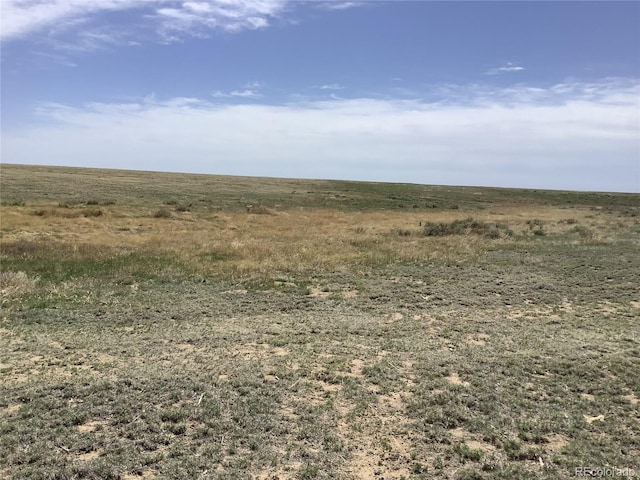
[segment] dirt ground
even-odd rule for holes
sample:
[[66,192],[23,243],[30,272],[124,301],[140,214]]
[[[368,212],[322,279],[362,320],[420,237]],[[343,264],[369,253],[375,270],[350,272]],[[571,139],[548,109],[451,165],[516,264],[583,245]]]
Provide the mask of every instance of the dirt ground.
[[[2,166],[0,367],[0,477],[11,479],[422,479],[574,479],[577,468],[614,468],[640,476],[640,211],[637,196],[455,189],[263,180],[180,177],[160,177],[146,189],[133,181],[140,177],[90,172],[74,191],[78,171],[36,168],[32,191],[22,190],[26,170]],[[115,204],[106,193],[121,187]],[[174,201],[178,186],[184,195]]]

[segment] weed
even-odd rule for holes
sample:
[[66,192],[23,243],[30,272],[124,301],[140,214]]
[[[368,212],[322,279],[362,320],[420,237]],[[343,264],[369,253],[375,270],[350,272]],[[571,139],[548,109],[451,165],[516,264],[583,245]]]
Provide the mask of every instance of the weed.
[[259,215],[272,215],[275,213],[271,209],[261,205],[247,205],[247,213]]
[[156,218],[165,218],[163,219],[170,218],[172,216],[170,211],[164,208],[161,208],[154,213],[153,217]]
[[463,461],[470,461],[479,462],[483,456],[483,452],[481,450],[473,449],[464,444],[457,444],[454,448],[454,450],[460,457]]
[[311,480],[317,477],[320,471],[320,470],[319,466],[315,465],[305,465],[300,472],[300,479],[303,480]]
[[82,215],[85,217],[99,217],[103,215],[103,211],[101,209],[91,208],[87,208],[82,211]]
[[411,473],[419,475],[422,474],[427,473],[427,467],[419,462],[415,462],[411,467]]
[[529,230],[534,230],[532,229],[536,228],[539,230],[541,229],[544,223],[539,219],[531,219],[526,221],[527,226],[528,224]]
[[569,233],[573,233],[577,234],[582,238],[589,239],[593,237],[593,232],[588,228],[582,225],[576,225],[571,229],[570,228]]

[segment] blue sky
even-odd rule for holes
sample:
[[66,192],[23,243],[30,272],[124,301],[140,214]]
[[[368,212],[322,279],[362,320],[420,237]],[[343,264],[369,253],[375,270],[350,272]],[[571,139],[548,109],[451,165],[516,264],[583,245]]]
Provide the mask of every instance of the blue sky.
[[1,0],[2,162],[283,177],[347,179],[442,184],[640,192],[640,2],[514,1],[509,2],[213,0]]

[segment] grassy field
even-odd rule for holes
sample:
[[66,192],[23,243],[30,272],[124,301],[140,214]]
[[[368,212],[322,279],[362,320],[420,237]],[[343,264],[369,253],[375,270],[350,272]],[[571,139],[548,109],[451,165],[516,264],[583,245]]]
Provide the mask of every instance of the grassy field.
[[640,195],[521,190],[213,176],[8,165],[0,166],[0,292],[0,478],[15,479],[529,479],[574,479],[577,468],[613,468],[640,476]]

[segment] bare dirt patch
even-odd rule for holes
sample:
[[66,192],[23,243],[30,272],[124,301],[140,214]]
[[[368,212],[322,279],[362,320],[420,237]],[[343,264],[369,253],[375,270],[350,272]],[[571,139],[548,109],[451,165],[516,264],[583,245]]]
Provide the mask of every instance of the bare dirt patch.
[[102,452],[101,448],[100,450],[96,450],[89,452],[83,453],[76,456],[77,460],[82,462],[86,462],[94,460],[100,456]]
[[561,450],[565,446],[569,443],[569,439],[565,436],[561,434],[552,434],[545,437],[546,443],[546,448],[553,452],[557,452]]
[[311,297],[326,298],[331,296],[332,292],[324,290],[318,287],[311,287],[309,290],[309,296]]
[[446,380],[450,383],[454,385],[458,385],[466,387],[470,387],[470,383],[462,380],[457,372],[455,372],[446,377]]
[[98,427],[103,426],[107,424],[107,422],[102,420],[93,420],[86,423],[77,426],[77,430],[80,432],[84,433],[91,432],[95,431]]
[[23,404],[11,404],[13,405],[9,405],[1,410],[0,409],[0,414],[6,415],[10,415],[15,413],[19,411],[21,409],[22,405]]

